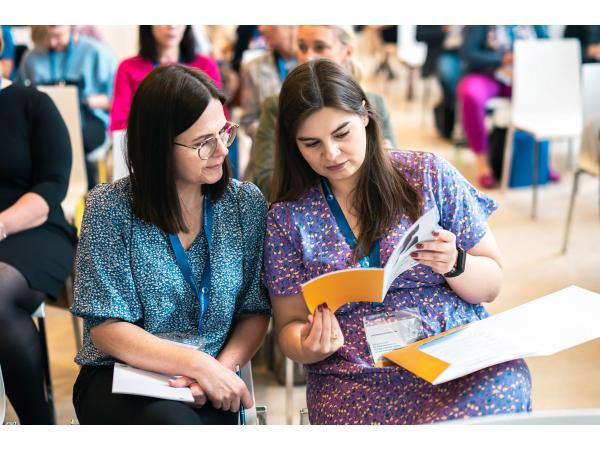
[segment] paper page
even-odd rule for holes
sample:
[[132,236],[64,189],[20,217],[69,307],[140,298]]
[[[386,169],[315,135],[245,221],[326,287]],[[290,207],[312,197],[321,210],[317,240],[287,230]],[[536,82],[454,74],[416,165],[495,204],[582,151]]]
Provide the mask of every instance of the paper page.
[[435,207],[429,210],[406,231],[390,256],[385,266],[384,287],[384,297],[395,279],[402,273],[418,264],[410,255],[416,248],[418,242],[434,240],[432,233],[437,227],[439,220],[437,208]]
[[575,286],[572,286],[499,314],[471,324],[463,330],[419,346],[418,349],[451,365],[435,380],[434,384],[439,384],[499,363],[524,357],[548,355],[600,337],[600,294],[595,293]]
[[193,402],[194,398],[189,388],[176,388],[169,386],[168,381],[172,377],[131,367],[125,364],[119,363],[115,363],[114,367],[112,393],[129,394],[160,398],[188,402]]
[[503,330],[490,326],[480,326],[483,321],[472,323],[467,327],[418,347],[421,351],[451,364],[435,381],[434,384],[439,384],[496,364],[530,355],[535,349],[531,348],[528,342],[519,342],[506,335]]
[[575,286],[571,286],[491,317],[484,321],[507,334],[512,335],[516,339],[529,341],[535,349],[538,356],[552,354],[588,341],[600,337],[600,294]]

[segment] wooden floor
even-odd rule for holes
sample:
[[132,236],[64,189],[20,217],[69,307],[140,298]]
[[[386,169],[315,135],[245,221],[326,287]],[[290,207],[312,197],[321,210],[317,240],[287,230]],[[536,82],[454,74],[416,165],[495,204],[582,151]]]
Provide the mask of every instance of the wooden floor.
[[[577,200],[569,251],[565,256],[560,253],[573,174],[564,171],[565,157],[558,147],[555,153],[555,167],[563,172],[562,182],[541,188],[539,200],[539,215],[536,221],[530,220],[531,191],[527,189],[510,190],[505,196],[495,190],[489,191],[490,195],[500,203],[500,209],[491,216],[490,224],[505,258],[505,281],[500,297],[488,307],[492,313],[503,311],[572,284],[600,292],[600,219],[597,179],[583,177]],[[551,356],[527,359],[533,378],[534,408],[538,410],[559,409],[600,408],[600,339]],[[405,149],[431,151],[442,155],[455,164],[469,180],[474,178],[474,158],[468,150],[457,151],[447,142],[437,137],[433,128],[430,104],[435,100],[438,90],[434,89],[430,102],[424,107],[417,87],[417,100],[410,102],[405,101],[406,77],[395,81],[369,80],[369,89],[383,94],[392,113],[392,118],[400,148]],[[71,401],[72,387],[78,370],[73,361],[75,350],[70,318],[66,311],[48,308],[47,326],[49,331],[50,357],[59,423],[65,424],[75,417]],[[255,377],[257,403],[269,406],[269,424],[285,424],[285,401],[284,388],[279,386],[270,373],[259,370]],[[298,422],[297,410],[305,405],[304,387],[295,387],[294,392],[294,423]],[[565,310],[563,319],[568,322],[583,312],[575,310]],[[14,412],[9,408],[7,420],[15,420]]]

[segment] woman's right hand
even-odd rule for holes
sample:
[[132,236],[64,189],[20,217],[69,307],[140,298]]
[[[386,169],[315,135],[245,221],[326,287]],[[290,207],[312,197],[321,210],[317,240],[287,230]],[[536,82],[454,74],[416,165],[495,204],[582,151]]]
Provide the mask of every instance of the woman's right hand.
[[302,326],[300,331],[301,347],[308,360],[317,362],[325,359],[341,348],[344,344],[344,338],[335,314],[328,309],[327,306],[319,306],[313,315],[308,315],[308,322]]

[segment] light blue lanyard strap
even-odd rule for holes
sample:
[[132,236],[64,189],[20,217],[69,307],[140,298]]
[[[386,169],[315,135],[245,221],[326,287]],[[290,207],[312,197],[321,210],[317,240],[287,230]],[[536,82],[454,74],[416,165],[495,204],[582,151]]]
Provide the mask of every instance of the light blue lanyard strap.
[[200,315],[198,323],[198,329],[200,333],[203,318],[208,308],[210,301],[210,292],[211,270],[210,259],[213,225],[213,206],[209,193],[204,197],[203,212],[203,231],[206,236],[208,245],[206,263],[203,271],[200,286],[191,269],[187,255],[177,235],[178,234],[169,234],[169,239],[179,267],[186,281],[190,286],[196,297],[200,303]]
[[[342,211],[340,206],[332,191],[328,181],[326,178],[322,177],[321,182],[325,198],[343,235],[351,249],[354,249],[356,245],[356,238]],[[365,256],[359,260],[361,267],[380,267],[380,240],[378,239],[371,250],[369,256]],[[382,306],[382,303],[376,303],[375,306]]]
[[58,72],[57,53],[53,50],[49,52],[50,74],[52,83],[62,82],[66,81],[67,74],[70,67],[74,48],[74,42],[73,37],[74,36],[70,35],[68,44],[66,49],[62,67],[62,72],[59,76]]

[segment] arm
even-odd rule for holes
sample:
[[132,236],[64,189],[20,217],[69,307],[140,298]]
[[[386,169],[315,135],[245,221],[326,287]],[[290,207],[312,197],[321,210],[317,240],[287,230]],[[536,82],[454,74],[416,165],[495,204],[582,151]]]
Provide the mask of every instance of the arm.
[[270,318],[268,316],[254,315],[243,316],[236,320],[232,333],[225,346],[217,358],[218,361],[230,370],[235,370],[236,365],[244,366],[253,357],[260,347],[267,330]]
[[[465,270],[460,276],[445,279],[450,287],[465,301],[471,303],[491,302],[498,296],[503,279],[501,254],[491,230],[488,227],[485,235],[474,247],[467,251]],[[452,232],[440,229],[436,240],[420,243],[423,248],[412,254],[413,258],[421,264],[431,267],[434,272],[442,275],[452,270],[456,262],[457,255],[456,246],[456,237]]]
[[59,207],[66,194],[71,164],[71,150],[68,132],[60,114],[52,101],[46,94],[37,93],[31,101],[31,115],[28,116],[31,123],[30,143],[32,156],[31,176],[32,184],[28,192],[22,196],[12,205],[0,213],[0,220],[3,224],[7,234],[13,234],[42,225],[47,219],[51,207]]
[[277,338],[282,351],[286,356],[295,361],[304,364],[312,364],[326,359],[344,345],[344,339],[335,315],[327,307],[317,309],[314,316],[310,315],[301,293],[290,296],[271,296],[274,318],[274,325]]
[[129,111],[135,89],[129,71],[129,60],[127,60],[122,62],[119,66],[115,77],[113,94],[111,111],[110,112],[110,130],[112,131],[126,129]]
[[465,26],[464,31],[464,38],[460,53],[462,57],[466,62],[470,71],[476,71],[499,68],[502,64],[502,53],[491,50],[485,48],[487,26]]
[[278,103],[278,95],[267,97],[263,103],[261,114],[253,145],[251,156],[254,162],[254,172],[252,175],[252,180],[259,188],[265,197],[268,199],[271,193],[271,182],[274,169],[276,126]]

